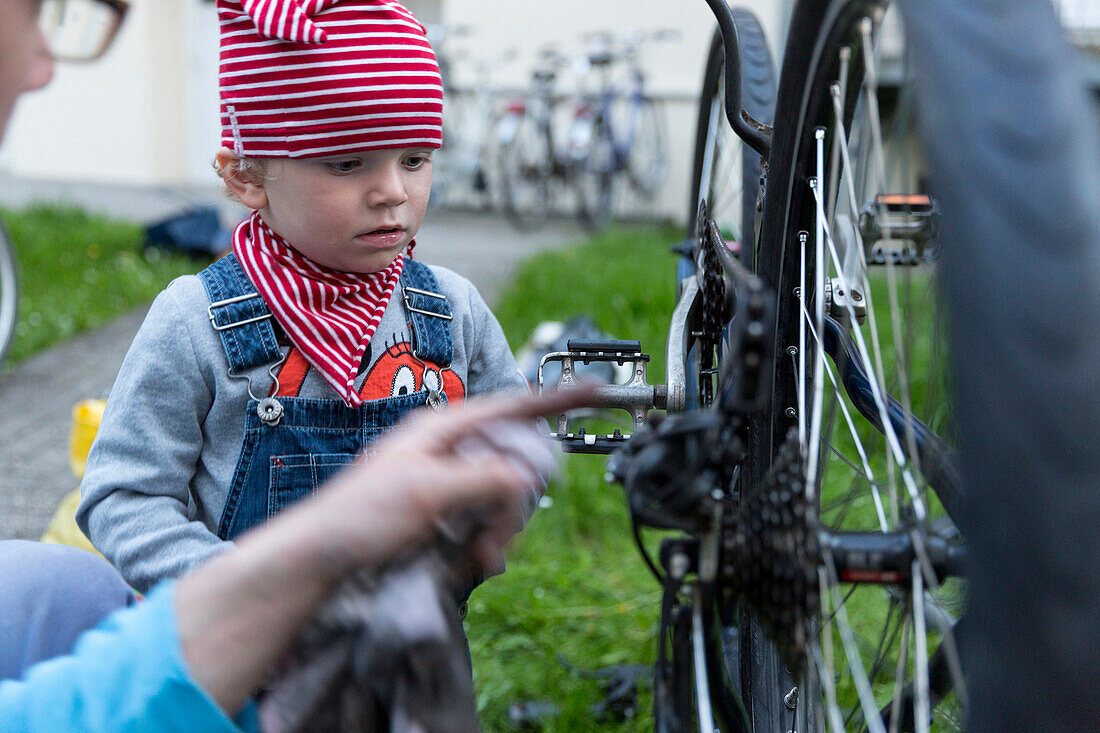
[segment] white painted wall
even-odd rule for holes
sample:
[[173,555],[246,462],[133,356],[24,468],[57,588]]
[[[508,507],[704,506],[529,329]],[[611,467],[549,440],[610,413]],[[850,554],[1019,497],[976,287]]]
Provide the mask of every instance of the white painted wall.
[[218,26],[214,3],[207,0],[185,0],[183,26],[185,30],[184,47],[184,87],[185,111],[184,147],[186,151],[183,175],[190,183],[217,182],[211,166],[215,152],[220,147],[221,131],[219,116],[218,73]]
[[186,148],[183,139],[185,103],[181,91],[184,72],[180,60],[184,40],[179,31],[184,0],[135,0],[126,22],[108,55],[93,65],[58,64],[55,80],[46,89],[23,98],[14,116],[2,159],[5,168],[14,174],[29,177],[112,182],[155,183],[181,179]]

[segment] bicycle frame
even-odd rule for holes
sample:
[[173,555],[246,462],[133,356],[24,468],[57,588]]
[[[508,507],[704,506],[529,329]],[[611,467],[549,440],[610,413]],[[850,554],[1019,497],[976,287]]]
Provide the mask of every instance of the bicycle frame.
[[[610,172],[617,173],[626,169],[629,156],[634,144],[640,112],[645,96],[644,74],[636,66],[630,69],[630,87],[625,91],[610,83],[607,78],[609,70],[603,70],[605,78],[595,111],[590,105],[580,113],[591,118],[599,117],[607,127],[614,154],[613,168]],[[615,104],[625,96],[628,106],[626,122],[620,128],[621,118],[614,114]]]
[[505,146],[513,139],[518,130],[520,120],[525,116],[534,119],[545,147],[545,158],[550,164],[552,177],[563,181],[568,175],[574,160],[574,150],[580,148],[572,136],[576,134],[575,130],[571,130],[568,145],[563,145],[553,121],[556,100],[553,87],[554,82],[553,78],[535,80],[530,94],[522,101],[516,100],[508,105],[498,129],[498,145]]

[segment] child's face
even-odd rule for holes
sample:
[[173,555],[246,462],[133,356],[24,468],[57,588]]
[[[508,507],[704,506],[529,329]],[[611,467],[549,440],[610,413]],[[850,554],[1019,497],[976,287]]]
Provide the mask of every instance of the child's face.
[[321,265],[346,272],[369,273],[383,269],[406,248],[419,229],[428,204],[432,173],[431,148],[405,148],[380,150],[320,159],[273,159],[269,161],[268,175],[262,186],[267,206],[258,207],[265,223],[303,254]]

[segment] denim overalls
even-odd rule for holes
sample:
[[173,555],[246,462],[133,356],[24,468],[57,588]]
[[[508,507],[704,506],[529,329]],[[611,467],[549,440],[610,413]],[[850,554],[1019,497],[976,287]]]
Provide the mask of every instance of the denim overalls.
[[[274,382],[267,398],[256,398],[250,384],[243,444],[217,533],[221,539],[232,539],[308,495],[340,469],[357,461],[366,446],[410,411],[430,403],[434,406],[447,402],[440,379],[438,389],[426,389],[370,401],[351,409],[340,400],[297,397],[306,369],[304,359],[293,347],[284,364],[269,308],[248,279],[234,254],[229,254],[198,274],[210,298],[209,316],[227,354],[230,376],[239,375],[243,380],[247,371],[266,364]],[[409,258],[404,263],[400,284],[412,336],[414,357],[448,370],[454,353],[450,324],[452,310],[429,267]]]

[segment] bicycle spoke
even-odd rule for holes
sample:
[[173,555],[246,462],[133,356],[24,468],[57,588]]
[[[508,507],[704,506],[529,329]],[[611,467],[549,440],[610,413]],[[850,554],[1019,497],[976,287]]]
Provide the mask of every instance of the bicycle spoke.
[[698,199],[694,210],[699,210],[701,204],[708,201],[711,195],[714,163],[714,154],[721,132],[719,123],[720,119],[721,109],[719,98],[715,98],[711,104],[708,132],[705,142]]
[[[705,180],[712,180],[711,191],[717,193],[719,198],[711,202],[713,212],[719,219],[720,226],[724,229],[730,229],[730,234],[739,241],[744,241],[747,223],[739,221],[740,200],[744,194],[738,173],[741,169],[740,160],[742,144],[740,139],[732,135],[723,128],[718,133],[717,156],[718,164],[711,173],[711,177]],[[726,185],[718,186],[714,185],[713,177],[721,174],[720,181]],[[737,219],[737,226],[734,232],[732,219]]]
[[870,733],[886,733],[879,717],[871,686],[867,676],[857,644],[844,606],[840,604],[838,584],[835,566],[830,555],[826,553],[824,563],[827,573],[828,586],[821,589],[822,595],[830,595],[836,616],[835,621],[853,680]]
[[[830,227],[836,227],[834,218],[837,205],[837,199],[839,176],[839,164],[838,157],[841,153],[841,146],[833,144],[830,170],[828,196],[828,210],[830,214]],[[839,66],[838,77],[839,81],[830,87],[830,93],[834,95],[834,99],[839,99],[841,110],[843,108],[847,90],[847,80],[851,58],[851,47],[845,46],[840,49],[839,56]],[[844,119],[841,113],[840,120]],[[833,91],[835,86],[835,95]]]
[[[922,521],[928,516],[915,481],[908,467],[905,455],[890,420],[879,379],[871,379],[870,384],[873,398],[876,404],[888,444],[896,462],[902,469],[903,482],[907,488],[917,519]],[[840,274],[842,287],[846,290],[850,290],[850,285],[843,273],[833,237],[824,221],[824,215],[820,193],[815,185],[811,185],[817,206],[819,220],[823,226],[824,235],[834,266]],[[847,307],[853,325],[851,330],[866,370],[869,375],[881,375],[881,370],[876,372],[871,366],[867,348],[852,305],[848,302]]]
[[[806,487],[812,500],[817,494],[817,466],[819,454],[820,419],[823,394],[824,348],[815,349],[813,386],[814,392],[812,414],[816,417],[810,430],[806,470]],[[827,230],[823,208],[819,206],[816,213],[815,259],[815,314],[814,322],[820,335],[824,330],[824,305],[825,279],[824,232]],[[823,179],[824,159],[824,129],[818,128],[815,132],[817,173],[809,182],[815,197],[820,197],[820,186]]]
[[[869,677],[872,683],[876,681],[881,673],[886,660],[887,654],[893,646],[901,630],[905,625],[905,619],[903,615],[898,624],[888,633],[884,633],[880,635],[877,647],[874,652]],[[900,604],[892,601],[889,606],[887,617],[882,625],[884,630],[891,629],[891,623]]]
[[911,620],[907,618],[904,624],[901,644],[896,667],[894,693],[891,701],[890,714],[890,733],[897,733],[898,727],[901,717],[901,707],[902,697],[905,687],[905,677],[907,662],[907,656],[910,640]]
[[703,730],[715,730],[709,691],[709,680],[706,666],[705,635],[702,618],[702,604],[700,587],[696,586],[693,590],[692,599],[692,638],[696,701],[698,707],[699,723]]
[[[839,148],[845,186],[848,193],[848,204],[851,212],[854,216],[861,210],[855,188],[856,177],[853,170],[844,119],[844,101],[847,79],[845,75],[840,81],[830,85],[830,95],[832,99],[836,129],[834,136],[834,147]],[[878,335],[877,317],[871,287],[866,287],[864,295],[876,369],[871,373],[875,374],[881,390],[885,391],[883,363]],[[859,257],[859,279],[867,271],[866,252],[860,229],[856,227],[853,233],[856,239],[856,247]],[[897,512],[895,469],[892,458],[887,456],[887,471],[894,517],[896,522]],[[850,57],[850,50],[842,49],[842,67],[847,68],[845,56]],[[850,282],[844,286],[850,289]]]
[[[888,525],[882,503],[879,484],[875,479],[864,444],[855,427],[854,422],[843,398],[838,398],[838,403],[862,463],[862,474],[870,484],[873,498],[882,531],[888,531]],[[825,370],[835,394],[839,395],[841,391],[832,368],[826,359],[825,364]],[[811,329],[810,335],[820,346],[822,342],[812,324],[809,324]],[[804,307],[802,311],[803,317],[800,328],[804,327],[810,318]],[[837,451],[837,455],[846,461],[854,470],[859,471],[854,464]]]
[[799,320],[799,331],[797,385],[798,432],[800,445],[803,454],[807,453],[806,416],[806,365],[805,361],[806,343],[806,327],[810,317],[806,307],[806,256],[807,232],[799,232],[799,239],[800,250],[799,287],[798,297],[800,304],[800,312],[804,315]]
[[[965,679],[963,675],[961,662],[953,628],[954,620],[941,608],[936,600],[930,596],[926,589],[924,602],[926,606],[931,605],[935,612],[932,618],[941,635],[941,644],[945,649],[949,672],[952,678],[952,685],[959,699],[960,704],[964,711],[969,707],[969,703]],[[925,587],[930,590],[938,586],[938,581],[926,553],[920,553],[917,558]]]
[[824,591],[829,586],[825,567],[818,567],[819,585],[822,590],[820,594],[821,613],[823,620],[820,636],[823,658],[818,653],[818,649],[814,646],[810,647],[812,655],[819,668],[819,676],[825,688],[826,698],[826,710],[832,730],[838,732],[843,732],[844,728],[840,715],[835,680],[835,672],[832,627],[834,621],[835,611],[829,612],[830,596]]
[[928,664],[927,641],[924,607],[923,577],[918,561],[914,561],[912,569],[912,590],[915,648],[915,677],[914,681],[915,693],[914,714],[917,733],[927,733],[930,714],[928,679]]
[[[871,128],[874,171],[871,190],[886,193],[888,182],[886,172],[884,146],[878,99],[877,48],[873,38],[874,22],[869,18],[864,18],[859,25],[866,67],[865,87],[867,106],[867,119]],[[905,364],[905,349],[900,339],[903,331],[900,321],[900,308],[898,303],[896,266],[891,257],[886,257],[887,288],[894,338],[895,358],[900,363]],[[905,369],[898,369],[900,383],[901,401],[907,416],[912,415],[909,385]],[[906,420],[906,439],[914,462],[919,461],[911,421]],[[889,220],[884,216],[883,239],[890,241]]]

